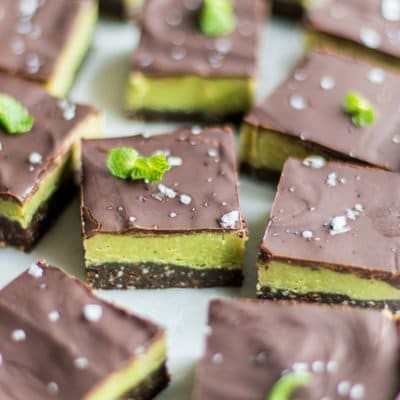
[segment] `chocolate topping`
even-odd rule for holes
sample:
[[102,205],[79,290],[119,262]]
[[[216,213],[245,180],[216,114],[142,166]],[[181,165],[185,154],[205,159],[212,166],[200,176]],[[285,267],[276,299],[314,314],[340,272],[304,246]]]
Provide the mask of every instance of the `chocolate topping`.
[[215,38],[209,37],[203,34],[199,26],[198,17],[201,0],[148,0],[146,4],[142,18],[142,34],[138,49],[135,52],[133,60],[133,70],[142,72],[147,75],[156,76],[179,76],[187,74],[208,77],[253,77],[256,69],[256,54],[259,33],[265,14],[265,3],[261,0],[235,0],[235,11],[237,18],[237,27],[231,34]]
[[37,2],[22,0],[2,0],[0,4],[0,45],[2,54],[0,62],[0,69],[32,79],[42,81],[46,81],[50,79],[75,23],[77,15],[80,9],[93,4],[93,0],[50,0]]
[[349,40],[356,43],[395,57],[400,57],[400,44],[398,32],[400,25],[400,8],[396,1],[390,0],[328,0],[322,4],[311,8],[308,15],[308,22],[312,28],[318,31]]
[[333,400],[352,399],[375,400],[392,400],[396,394],[398,367],[397,337],[395,323],[387,318],[382,313],[371,311],[336,309],[317,306],[299,305],[282,305],[265,302],[250,302],[226,300],[213,300],[210,305],[209,322],[211,333],[208,337],[206,352],[199,370],[195,387],[195,400],[265,400],[273,386],[284,373],[308,370],[312,375],[312,382],[305,388],[297,389],[295,398],[314,400],[328,399]]
[[262,250],[269,258],[291,260],[295,263],[310,265],[332,265],[340,269],[355,268],[368,273],[373,272],[385,275],[387,279],[399,280],[400,264],[400,227],[399,223],[400,207],[400,178],[398,174],[365,167],[358,167],[336,162],[330,162],[318,169],[305,166],[300,160],[290,159],[285,164],[269,223],[262,245]]
[[[138,136],[123,138],[83,141],[83,150],[82,212],[84,234],[87,238],[97,233],[147,232],[226,231],[240,229],[242,225],[239,210],[236,164],[232,131],[228,128],[211,128],[203,129],[195,127],[191,129],[181,129],[169,134],[148,137]],[[109,150],[119,146],[132,147],[145,157],[160,151],[165,153],[172,167],[164,176],[163,180],[152,184],[147,184],[143,181],[121,180],[111,175],[106,166],[106,159]],[[233,218],[231,212],[235,212],[238,218]],[[223,223],[227,218],[231,224]]]
[[85,106],[78,106],[66,100],[58,100],[52,97],[39,85],[0,73],[0,92],[8,94],[14,97],[26,107],[35,120],[32,130],[22,135],[7,135],[0,126],[0,197],[10,197],[21,203],[28,199],[36,190],[47,173],[55,164],[57,157],[69,150],[70,143],[66,146],[73,130],[89,115],[96,112],[93,108]]
[[151,345],[163,335],[162,330],[148,321],[130,314],[94,296],[89,289],[77,280],[66,275],[60,270],[39,263],[31,266],[27,272],[23,274],[0,292],[0,340],[1,344],[0,387],[0,398],[41,400],[51,398],[53,394],[57,399],[81,399],[111,374],[118,371],[139,356],[148,350]]
[[[382,69],[372,65],[357,62],[350,58],[318,52],[311,52],[297,67],[288,80],[284,83],[269,97],[256,106],[245,120],[248,124],[283,133],[320,146],[342,157],[350,157],[377,166],[400,172],[400,160],[399,156],[400,146],[400,119],[398,111],[398,105],[400,101],[400,75]],[[377,117],[374,123],[363,128],[352,125],[351,117],[343,111],[343,102],[347,91],[356,91],[368,99],[376,111]]]

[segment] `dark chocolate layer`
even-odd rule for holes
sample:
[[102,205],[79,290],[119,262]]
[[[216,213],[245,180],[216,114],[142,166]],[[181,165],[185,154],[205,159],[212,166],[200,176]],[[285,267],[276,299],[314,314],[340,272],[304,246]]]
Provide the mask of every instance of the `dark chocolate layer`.
[[[382,69],[370,64],[363,63],[338,55],[314,51],[308,54],[291,75],[274,93],[256,106],[244,120],[248,124],[299,138],[306,144],[315,144],[337,154],[376,166],[395,171],[400,171],[400,160],[398,156],[400,145],[398,105],[400,101],[400,75]],[[370,101],[376,111],[377,117],[375,123],[362,128],[354,126],[350,116],[343,111],[344,96],[350,91],[359,92]]]
[[[241,229],[243,225],[240,220],[237,178],[233,134],[230,128],[211,128],[201,129],[196,127],[191,130],[184,128],[168,134],[149,137],[137,136],[124,138],[83,141],[82,211],[84,235],[89,237],[97,233],[115,233],[134,232],[138,233],[165,232],[226,231]],[[160,151],[167,153],[170,160],[183,165],[172,167],[165,175],[162,181],[151,184],[147,184],[142,181],[122,180],[111,175],[106,166],[106,159],[109,150],[119,146],[133,147],[145,156]],[[237,216],[231,226],[221,226],[220,219],[229,212],[235,212]]]
[[334,305],[339,304],[349,306],[353,306],[371,309],[371,308],[380,309],[388,309],[394,312],[400,311],[400,301],[388,299],[383,301],[371,300],[356,300],[348,296],[331,293],[317,292],[299,293],[288,290],[283,290],[262,286],[257,293],[257,297],[261,299],[266,299],[275,301],[288,300],[297,302],[314,303],[321,303]]
[[[66,275],[60,270],[40,264],[33,266],[0,292],[0,306],[1,344],[0,397],[7,398],[41,400],[55,396],[61,400],[82,399],[90,390],[148,350],[153,343],[162,337],[163,332],[159,327],[148,321],[128,313],[94,296],[89,289],[77,280]],[[161,368],[158,389],[165,383],[165,375]]]
[[254,77],[256,69],[256,56],[259,32],[265,16],[265,2],[261,0],[235,0],[235,11],[237,18],[237,28],[230,34],[222,37],[214,38],[204,35],[199,27],[198,16],[199,8],[201,4],[201,0],[148,0],[144,9],[142,19],[142,34],[138,49],[134,53],[132,69],[151,76],[170,76],[193,75],[207,77]]
[[297,389],[291,398],[299,398],[311,400],[319,400],[326,398],[333,400],[356,398],[367,400],[386,400],[393,399],[398,390],[398,337],[395,323],[379,312],[354,309],[348,310],[306,305],[280,305],[269,302],[249,302],[234,300],[213,300],[210,305],[209,320],[211,331],[207,339],[206,352],[197,375],[194,400],[265,400],[273,386],[284,373],[308,370],[312,375],[312,382],[305,388]]
[[94,0],[57,0],[37,1],[39,7],[35,8],[35,2],[18,0],[2,0],[0,7],[0,47],[2,51],[2,56],[0,62],[0,69],[4,71],[22,76],[33,80],[46,81],[50,79],[74,26],[79,10],[83,7],[93,6]]
[[[0,92],[8,94],[14,97],[26,107],[35,120],[31,131],[21,135],[7,135],[0,126],[0,141],[1,145],[0,158],[0,197],[7,199],[12,199],[20,203],[26,201],[37,189],[49,170],[50,170],[61,160],[57,157],[67,152],[71,143],[67,144],[74,129],[91,114],[99,112],[90,107],[72,104],[64,100],[58,100],[52,97],[39,85],[0,73]],[[42,160],[38,164],[30,162],[31,153],[37,153]]]
[[376,50],[391,56],[400,57],[400,42],[398,36],[398,31],[400,19],[400,13],[398,5],[396,1],[390,0],[329,0],[322,4],[318,4],[310,9],[307,20],[310,26],[314,29],[318,31],[349,40],[355,43],[363,45],[367,48]]
[[290,159],[285,164],[268,225],[261,248],[266,261],[271,259],[303,265],[321,265],[341,271],[349,271],[365,276],[384,280],[399,288],[400,266],[400,227],[399,223],[400,203],[400,178],[397,174],[372,168],[354,166],[337,162],[330,162],[318,169],[305,166],[300,160]]
[[241,286],[243,279],[242,271],[239,269],[234,270],[225,268],[217,269],[218,268],[196,269],[192,268],[166,264],[160,265],[152,263],[130,264],[124,264],[118,263],[112,264],[111,263],[99,265],[90,265],[86,268],[87,280],[92,287],[99,289],[149,289],[172,288],[198,288],[222,286]]

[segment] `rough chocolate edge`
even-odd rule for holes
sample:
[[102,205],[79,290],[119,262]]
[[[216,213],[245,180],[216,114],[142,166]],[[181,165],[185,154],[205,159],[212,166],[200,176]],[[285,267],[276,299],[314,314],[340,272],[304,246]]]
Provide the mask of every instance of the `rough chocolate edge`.
[[121,400],[148,400],[152,399],[159,393],[168,386],[169,381],[169,377],[165,362],[161,366],[143,381],[133,390],[123,396]]
[[257,168],[253,166],[247,162],[241,162],[239,168],[240,172],[248,175],[257,179],[268,182],[277,184],[279,180],[282,171],[278,171],[270,169],[264,168]]
[[32,248],[51,227],[57,217],[65,207],[72,199],[77,189],[75,182],[75,176],[69,176],[62,184],[52,196],[40,206],[35,214],[29,227],[24,230],[19,223],[0,216],[0,247],[13,246],[28,253]]
[[217,115],[210,115],[197,112],[198,113],[187,112],[189,113],[181,112],[164,112],[152,110],[141,109],[136,111],[127,111],[127,116],[132,119],[153,122],[159,121],[176,122],[178,121],[190,123],[197,122],[208,124],[217,123],[228,123],[239,124],[242,120],[243,117],[248,110],[244,110],[241,112],[234,112]]
[[175,288],[200,288],[222,286],[241,286],[243,279],[242,269],[215,268],[197,269],[167,264],[162,265],[151,263],[132,264],[112,263],[106,263],[101,265],[90,265],[86,267],[87,282],[94,288],[99,289],[152,289]]
[[293,291],[273,288],[263,286],[257,290],[257,297],[260,299],[265,299],[275,301],[280,301],[285,300],[298,302],[315,303],[322,303],[332,305],[338,304],[356,307],[376,309],[388,309],[394,312],[400,311],[400,300],[356,300],[348,296],[339,294],[319,292],[298,293]]
[[301,4],[300,5],[300,0],[296,3],[297,2],[291,2],[289,3],[285,1],[279,0],[272,0],[272,12],[274,15],[288,17],[296,19],[300,19],[303,15],[304,14],[304,10]]

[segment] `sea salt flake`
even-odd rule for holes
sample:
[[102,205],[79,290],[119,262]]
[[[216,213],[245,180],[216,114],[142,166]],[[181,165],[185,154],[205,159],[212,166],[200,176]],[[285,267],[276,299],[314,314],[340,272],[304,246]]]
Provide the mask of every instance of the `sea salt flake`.
[[319,169],[323,168],[326,164],[326,160],[323,157],[319,156],[310,156],[306,158],[305,158],[302,163],[304,167],[305,166],[314,169]]
[[298,95],[292,95],[289,100],[289,103],[291,107],[297,110],[302,110],[306,108],[307,108],[308,104],[306,100],[302,96]]
[[351,383],[348,381],[343,381],[339,382],[337,387],[337,391],[340,396],[348,396],[350,392],[351,387]]
[[55,311],[52,311],[48,313],[48,317],[49,321],[54,322],[58,321],[60,319],[60,315],[58,311],[54,310]]
[[26,338],[26,334],[24,330],[22,329],[17,329],[13,331],[11,335],[11,339],[15,342],[20,342],[25,340]]
[[237,210],[233,210],[221,216],[221,217],[218,221],[221,227],[233,229],[239,221],[240,219],[240,212]]
[[337,216],[333,218],[332,218],[330,222],[330,229],[329,234],[334,235],[345,233],[351,230],[351,229],[347,224],[347,218],[344,216]]
[[359,384],[355,384],[351,387],[350,394],[350,399],[356,400],[361,399],[364,397],[365,393],[365,386],[362,384],[361,384],[357,383]]
[[177,167],[182,165],[183,163],[183,161],[181,157],[173,156],[169,156],[167,160],[168,160],[169,165],[172,167]]
[[185,204],[183,205],[187,205],[191,204],[192,200],[191,196],[185,194],[181,194],[179,198],[180,203]]
[[177,193],[172,189],[162,184],[159,184],[158,187],[159,192],[163,195],[171,199],[174,199],[177,195]]
[[366,47],[373,48],[378,48],[381,44],[382,40],[380,35],[375,29],[368,27],[362,27],[360,30],[360,38],[362,42]]
[[103,312],[101,305],[95,304],[88,304],[84,306],[83,310],[83,314],[86,320],[90,322],[97,322],[101,319]]
[[302,237],[306,239],[311,239],[313,236],[313,232],[309,230],[306,230],[302,232]]
[[400,0],[382,0],[381,7],[381,12],[383,17],[387,20],[392,22],[399,21],[400,21]]
[[31,154],[30,152],[28,159],[30,164],[37,165],[41,164],[43,160],[43,158],[41,154],[37,152],[32,152]]
[[370,82],[376,84],[382,84],[385,80],[386,75],[384,70],[380,68],[376,67],[369,70],[367,77]]
[[332,173],[329,173],[326,180],[326,184],[331,187],[333,187],[337,186],[337,174],[334,172],[330,172]]
[[320,81],[320,87],[324,90],[332,90],[335,86],[335,81],[333,77],[329,75],[326,75],[322,77]]
[[84,357],[79,357],[74,360],[74,366],[78,369],[85,369],[88,365],[88,360]]
[[35,278],[41,278],[43,275],[43,269],[35,263],[31,265],[28,270],[27,273]]
[[58,392],[59,388],[57,383],[53,382],[49,382],[47,386],[47,389],[50,393],[54,394]]

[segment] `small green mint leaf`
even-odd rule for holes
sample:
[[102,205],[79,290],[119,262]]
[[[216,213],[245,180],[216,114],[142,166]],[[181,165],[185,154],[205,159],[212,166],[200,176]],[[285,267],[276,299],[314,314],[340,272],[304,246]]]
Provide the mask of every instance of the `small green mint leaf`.
[[352,116],[352,120],[353,124],[360,127],[364,127],[371,124],[375,122],[376,117],[376,113],[373,107],[368,100],[358,93],[353,91],[351,91],[346,94],[343,105],[344,111]]
[[265,400],[290,400],[292,395],[296,389],[300,387],[305,386],[312,381],[312,374],[305,372],[293,372],[282,376],[275,384],[272,388],[270,392],[267,396]]
[[130,177],[132,169],[133,169],[138,158],[138,153],[135,149],[126,147],[117,147],[109,151],[106,164],[107,164],[108,169],[113,176],[123,179],[126,179]]
[[26,108],[14,98],[4,93],[0,93],[0,126],[4,129],[6,133],[11,134],[22,134],[30,131],[32,128],[35,119],[31,116]]
[[235,29],[236,23],[236,18],[234,12],[234,8],[231,0],[204,0],[202,9],[200,15],[200,23],[203,33],[209,36],[214,37],[230,34]]
[[139,158],[136,162],[134,167],[131,172],[131,179],[136,180],[143,179],[150,183],[158,181],[162,179],[166,171],[170,170],[170,166],[164,154],[159,154],[147,158],[143,157]]

